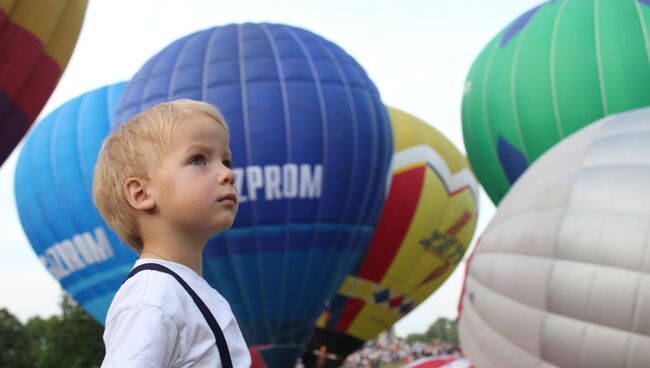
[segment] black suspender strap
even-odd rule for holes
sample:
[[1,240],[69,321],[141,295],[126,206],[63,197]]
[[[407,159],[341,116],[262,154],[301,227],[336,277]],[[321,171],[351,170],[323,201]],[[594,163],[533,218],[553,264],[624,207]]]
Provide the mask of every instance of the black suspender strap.
[[135,267],[128,275],[124,282],[139,272],[145,270],[153,270],[169,274],[177,280],[189,294],[203,315],[212,331],[215,337],[218,350],[223,368],[231,368],[233,367],[226,340],[221,329],[216,320],[206,305],[189,285],[176,273],[163,265],[155,263],[147,263]]

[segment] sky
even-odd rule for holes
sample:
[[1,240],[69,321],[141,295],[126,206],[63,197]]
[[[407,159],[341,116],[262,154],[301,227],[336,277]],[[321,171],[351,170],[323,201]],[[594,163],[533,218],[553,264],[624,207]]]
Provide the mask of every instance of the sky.
[[[362,65],[378,88],[384,103],[415,115],[440,131],[464,153],[460,112],[465,79],[474,60],[486,44],[502,29],[523,12],[538,4],[540,0],[408,0],[400,1],[378,0],[289,0],[264,1],[177,0],[90,0],[83,26],[73,55],[60,81],[37,121],[67,101],[91,90],[121,81],[128,81],[148,59],[174,40],[200,30],[230,23],[255,22],[282,23],[307,29],[339,45]],[[59,303],[62,291],[58,283],[40,263],[24,235],[16,210],[13,183],[18,147],[0,169],[0,308],[6,308],[23,322],[35,315],[46,317],[60,312]],[[397,336],[423,332],[439,317],[456,318],[465,266],[465,260],[439,289],[416,309],[394,325]],[[477,235],[481,233],[495,212],[495,208],[481,190]]]

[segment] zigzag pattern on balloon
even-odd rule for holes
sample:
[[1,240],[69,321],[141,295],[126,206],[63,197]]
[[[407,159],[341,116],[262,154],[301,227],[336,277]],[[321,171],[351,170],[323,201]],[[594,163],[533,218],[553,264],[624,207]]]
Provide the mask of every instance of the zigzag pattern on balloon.
[[476,192],[477,184],[476,180],[470,170],[466,168],[452,174],[450,168],[442,157],[428,145],[423,144],[404,149],[394,154],[391,168],[391,172],[398,172],[409,167],[423,162],[423,158],[441,180],[446,189],[449,194],[453,195],[467,189],[469,189],[476,202],[478,198],[478,193]]

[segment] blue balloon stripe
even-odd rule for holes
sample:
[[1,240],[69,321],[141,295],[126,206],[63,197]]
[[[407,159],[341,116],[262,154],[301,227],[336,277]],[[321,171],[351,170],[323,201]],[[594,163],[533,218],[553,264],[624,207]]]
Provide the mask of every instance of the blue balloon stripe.
[[[245,26],[248,40],[244,55],[246,62],[250,67],[246,68],[246,83],[250,86],[249,97],[252,102],[249,106],[249,131],[252,135],[248,141],[255,149],[251,158],[255,164],[266,165],[281,162],[288,162],[287,156],[286,123],[287,117],[284,107],[282,89],[283,80],[278,72],[278,65],[267,35],[261,24],[250,24]],[[257,270],[260,295],[263,299],[267,299],[274,290],[269,287],[266,275],[272,274],[273,267],[264,262],[262,257],[257,257]],[[263,224],[273,220],[274,214],[285,212],[286,204],[282,202],[269,203],[269,210],[258,210],[257,203],[253,204],[254,212],[253,220],[257,224]],[[262,238],[261,233],[256,233],[255,241],[258,252],[262,252],[262,242],[282,244],[279,234],[268,238]],[[269,321],[271,312],[268,307],[268,303],[260,303],[262,307],[261,315],[263,320]],[[267,341],[272,341],[273,332],[269,324],[264,324],[266,335],[263,339]],[[269,155],[260,147],[273,147],[278,147],[275,155]],[[258,123],[265,120],[274,121],[273,129],[269,129],[270,125]],[[272,80],[261,83],[255,79],[269,78]],[[256,297],[249,300],[257,300]]]
[[83,306],[83,307],[94,319],[98,321],[104,326],[106,317],[106,316],[112,300],[116,292],[110,292],[103,295],[98,296],[91,300],[86,301]]
[[[334,232],[353,233],[358,231],[365,232],[372,232],[374,231],[373,227],[365,225],[356,225],[333,223],[307,224],[291,223],[293,224],[271,225],[265,225],[257,227],[257,231],[263,234],[276,234],[285,230],[305,233],[313,231],[318,225],[319,231],[328,232]],[[237,228],[235,229],[231,229],[224,233],[232,237],[245,236],[252,230],[244,228]]]
[[[298,299],[296,287],[290,288],[286,299],[279,300],[269,297],[276,294],[277,290],[270,292],[265,299],[261,293],[261,289],[253,285],[246,288],[246,293],[258,295],[260,303],[277,306],[269,316],[272,320],[289,320],[291,316],[300,319],[316,319],[320,310],[302,309],[297,316],[293,316],[291,307],[297,304],[305,305],[308,300]],[[295,285],[302,281],[305,273],[329,273],[328,269],[320,267],[308,270],[304,268],[307,255],[307,251],[293,252],[289,265],[289,279],[293,281]],[[250,263],[246,270],[250,271],[242,277],[243,284],[254,280],[253,269],[256,263],[250,260],[259,260],[267,264],[277,263],[283,255],[282,253],[266,253],[264,254],[232,256],[233,262]],[[222,259],[206,259],[204,263],[211,272],[229,267],[229,260]],[[233,290],[230,280],[223,280],[219,285],[219,289],[229,301]],[[320,259],[331,257],[341,257],[341,252],[332,250],[318,250],[315,255]],[[265,274],[271,284],[280,283],[281,274],[277,272]],[[233,301],[230,306],[236,311],[242,311],[243,305]],[[254,319],[261,319],[260,316],[247,317],[238,315],[238,320],[247,321]],[[317,289],[313,287],[309,289]]]
[[[291,112],[289,105],[288,87],[283,65],[278,46],[267,24],[260,24],[261,27],[271,48],[277,72],[280,88],[284,120],[286,155],[286,162],[293,163],[293,145],[291,132],[293,131],[291,121]],[[277,275],[281,275],[275,287],[271,287],[272,290],[280,290],[280,298],[270,298],[271,302],[269,307],[272,317],[275,311],[282,310],[283,306],[281,305],[284,300],[287,287],[287,261],[291,238],[289,234],[290,226],[286,226],[284,234],[285,240],[281,243],[285,245],[282,254],[277,254],[277,259],[269,260],[269,264],[279,266],[280,268],[279,272],[273,272]],[[292,221],[292,206],[293,202],[290,197],[286,202],[285,213],[285,222],[290,225]],[[274,342],[276,336],[280,333],[280,325],[272,333]]]
[[[133,266],[133,264],[126,264],[101,272],[97,272],[86,278],[74,282],[68,283],[63,285],[68,292],[73,295],[79,294],[87,289],[103,284],[110,280],[121,277],[124,280]],[[113,294],[117,291],[114,289]]]
[[[344,94],[348,107],[351,120],[351,136],[353,143],[350,174],[347,188],[351,188],[347,192],[344,203],[340,212],[340,221],[350,221],[349,214],[351,209],[354,208],[354,212],[358,213],[361,219],[364,210],[359,211],[357,207],[352,205],[353,199],[359,198],[359,192],[352,189],[361,189],[355,182],[357,178],[366,176],[364,171],[358,169],[359,161],[359,152],[365,152],[361,148],[362,144],[360,140],[362,135],[359,132],[360,121],[358,115],[358,109],[353,96],[349,80],[342,70],[342,66],[337,59],[333,57],[333,53],[325,42],[319,42],[318,45],[323,53],[328,56],[329,60],[335,67],[337,76],[344,89]],[[315,279],[311,280],[311,288],[308,288],[305,295],[302,287],[298,298],[302,300],[304,295],[304,303],[311,306],[314,300],[321,300],[323,302],[330,297],[330,293],[328,293],[319,286],[327,279],[336,280],[337,284],[344,278],[347,270],[335,269],[331,267],[332,263],[336,264],[336,260],[342,257],[327,257],[319,260],[325,269],[332,270],[329,274],[325,274],[315,275]],[[350,248],[355,245],[363,245],[366,243],[356,242],[353,241],[354,235],[348,237],[348,233],[339,232],[331,243],[344,246],[342,249],[348,253]],[[372,180],[367,180],[367,183],[371,188],[377,184]],[[360,193],[368,196],[368,186]],[[348,239],[348,241],[341,241],[342,234],[344,239]],[[310,306],[307,310],[314,310]],[[374,128],[374,124],[369,124]],[[360,223],[361,222],[357,222],[357,227]],[[297,310],[294,314],[298,314]],[[360,93],[365,93],[365,90]]]
[[[33,217],[22,219],[27,222],[32,222],[35,226],[38,241],[32,245],[37,254],[41,255],[46,249],[58,241],[57,232],[58,219],[59,215],[56,211],[52,212],[50,204],[55,198],[48,197],[52,194],[53,185],[51,175],[51,170],[48,159],[50,151],[50,141],[47,137],[51,136],[51,130],[55,116],[40,122],[28,137],[30,141],[30,150],[25,153],[29,156],[24,164],[28,166],[30,183],[22,183],[32,190],[25,192],[25,201],[35,200],[37,208],[32,212]],[[17,205],[24,199],[16,197]],[[46,221],[50,219],[55,221]]]
[[[298,46],[309,67],[309,71],[310,75],[313,79],[317,97],[315,104],[319,109],[321,126],[322,144],[323,156],[322,154],[323,175],[323,182],[327,188],[330,163],[329,150],[329,120],[328,111],[325,100],[325,93],[321,84],[321,76],[310,51],[306,44],[308,42],[304,32],[300,38],[299,35],[300,31],[288,26],[281,27],[295,42]],[[314,245],[317,241],[321,222],[323,222],[323,212],[326,205],[326,201],[318,201],[316,215],[314,219],[315,224],[313,233],[310,244],[307,248],[309,252],[305,262],[307,271],[310,271],[314,256],[313,251],[315,247]],[[299,289],[297,300],[301,300],[305,288],[309,287],[310,278],[302,278],[302,282]],[[300,312],[299,302],[293,309],[291,316],[295,320]],[[315,41],[320,43],[320,38]]]
[[[242,115],[241,126],[243,133],[243,149],[245,156],[245,161],[250,165],[260,164],[254,161],[254,158],[251,141],[253,138],[251,135],[251,108],[255,105],[250,103],[249,88],[254,89],[253,85],[248,83],[247,75],[248,69],[247,60],[245,55],[246,51],[245,32],[248,24],[236,25],[237,54],[236,55],[239,66],[239,87],[241,95],[241,102],[240,106]],[[252,270],[253,275],[257,276],[256,280],[252,280],[249,286],[240,284],[241,292],[243,299],[242,301],[249,316],[260,315],[264,314],[261,303],[254,303],[254,299],[249,296],[257,294],[253,292],[252,287],[261,287],[262,281],[262,272]],[[260,252],[260,238],[259,234],[256,230],[259,223],[258,214],[257,201],[250,201],[250,219],[253,227],[250,229],[254,233],[254,237],[245,243],[252,253]],[[239,258],[231,258],[234,272],[238,283],[249,276],[245,269],[248,265],[241,262]],[[264,340],[265,331],[257,330],[252,334],[254,341]],[[241,243],[236,243],[234,253],[232,247],[230,250],[230,255],[238,253]],[[261,269],[258,261],[254,264]],[[230,239],[226,237],[226,242],[231,243]]]
[[[57,240],[70,239],[75,235],[82,233],[87,229],[84,225],[86,221],[86,216],[74,216],[75,210],[92,215],[94,210],[91,197],[84,184],[79,145],[79,126],[85,117],[82,112],[89,98],[106,99],[103,90],[96,90],[73,100],[66,104],[59,110],[52,114],[52,133],[50,139],[49,156],[54,195],[48,203],[58,215],[55,228],[60,232],[56,234]],[[83,280],[94,273],[98,267],[93,264],[87,264],[84,268],[72,274],[65,279],[76,280]],[[102,283],[86,291],[96,297],[114,291],[107,285]],[[94,122],[100,130],[105,119],[96,119]]]
[[[318,233],[323,233],[328,239],[333,240],[330,236],[342,233],[345,234],[355,234],[359,233],[368,235],[373,233],[373,227],[366,225],[332,224],[331,223],[311,224],[294,224],[268,225],[261,225],[256,228],[234,228],[211,239],[205,249],[204,254],[211,257],[221,257],[230,255],[247,254],[261,252],[293,251],[297,250],[320,249],[353,250],[359,248],[363,248],[368,244],[364,244],[357,242],[351,247],[347,244],[328,242],[324,242],[313,245],[305,243],[294,243],[289,245],[289,249],[285,244],[272,243],[264,244],[259,251],[253,242],[244,242],[240,239],[249,240],[257,234],[261,236],[274,235],[286,232],[313,235],[318,227]],[[217,245],[216,241],[223,238],[228,241],[237,243],[235,247],[230,247],[230,252],[226,247]]]
[[[204,268],[204,276],[207,280],[211,280],[211,285],[228,300],[232,310],[238,320],[243,319],[249,319],[253,318],[249,310],[244,306],[245,290],[242,278],[235,278],[235,264],[234,257],[211,258],[206,256],[203,260]],[[253,331],[241,329],[245,338],[249,343],[257,337]],[[217,241],[217,243],[227,249],[229,248],[223,238]],[[227,278],[221,275],[230,275]],[[213,242],[212,239],[208,245]]]

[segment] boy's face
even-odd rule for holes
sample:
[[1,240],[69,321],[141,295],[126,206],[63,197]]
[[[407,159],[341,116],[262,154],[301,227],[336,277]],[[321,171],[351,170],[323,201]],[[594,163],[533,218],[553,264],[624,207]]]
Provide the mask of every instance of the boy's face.
[[179,122],[157,168],[150,175],[150,190],[155,199],[157,212],[162,220],[173,229],[183,233],[209,237],[230,227],[234,220],[238,207],[238,198],[234,184],[234,175],[230,168],[231,158],[226,130],[212,118],[203,114],[194,114],[183,117]]

